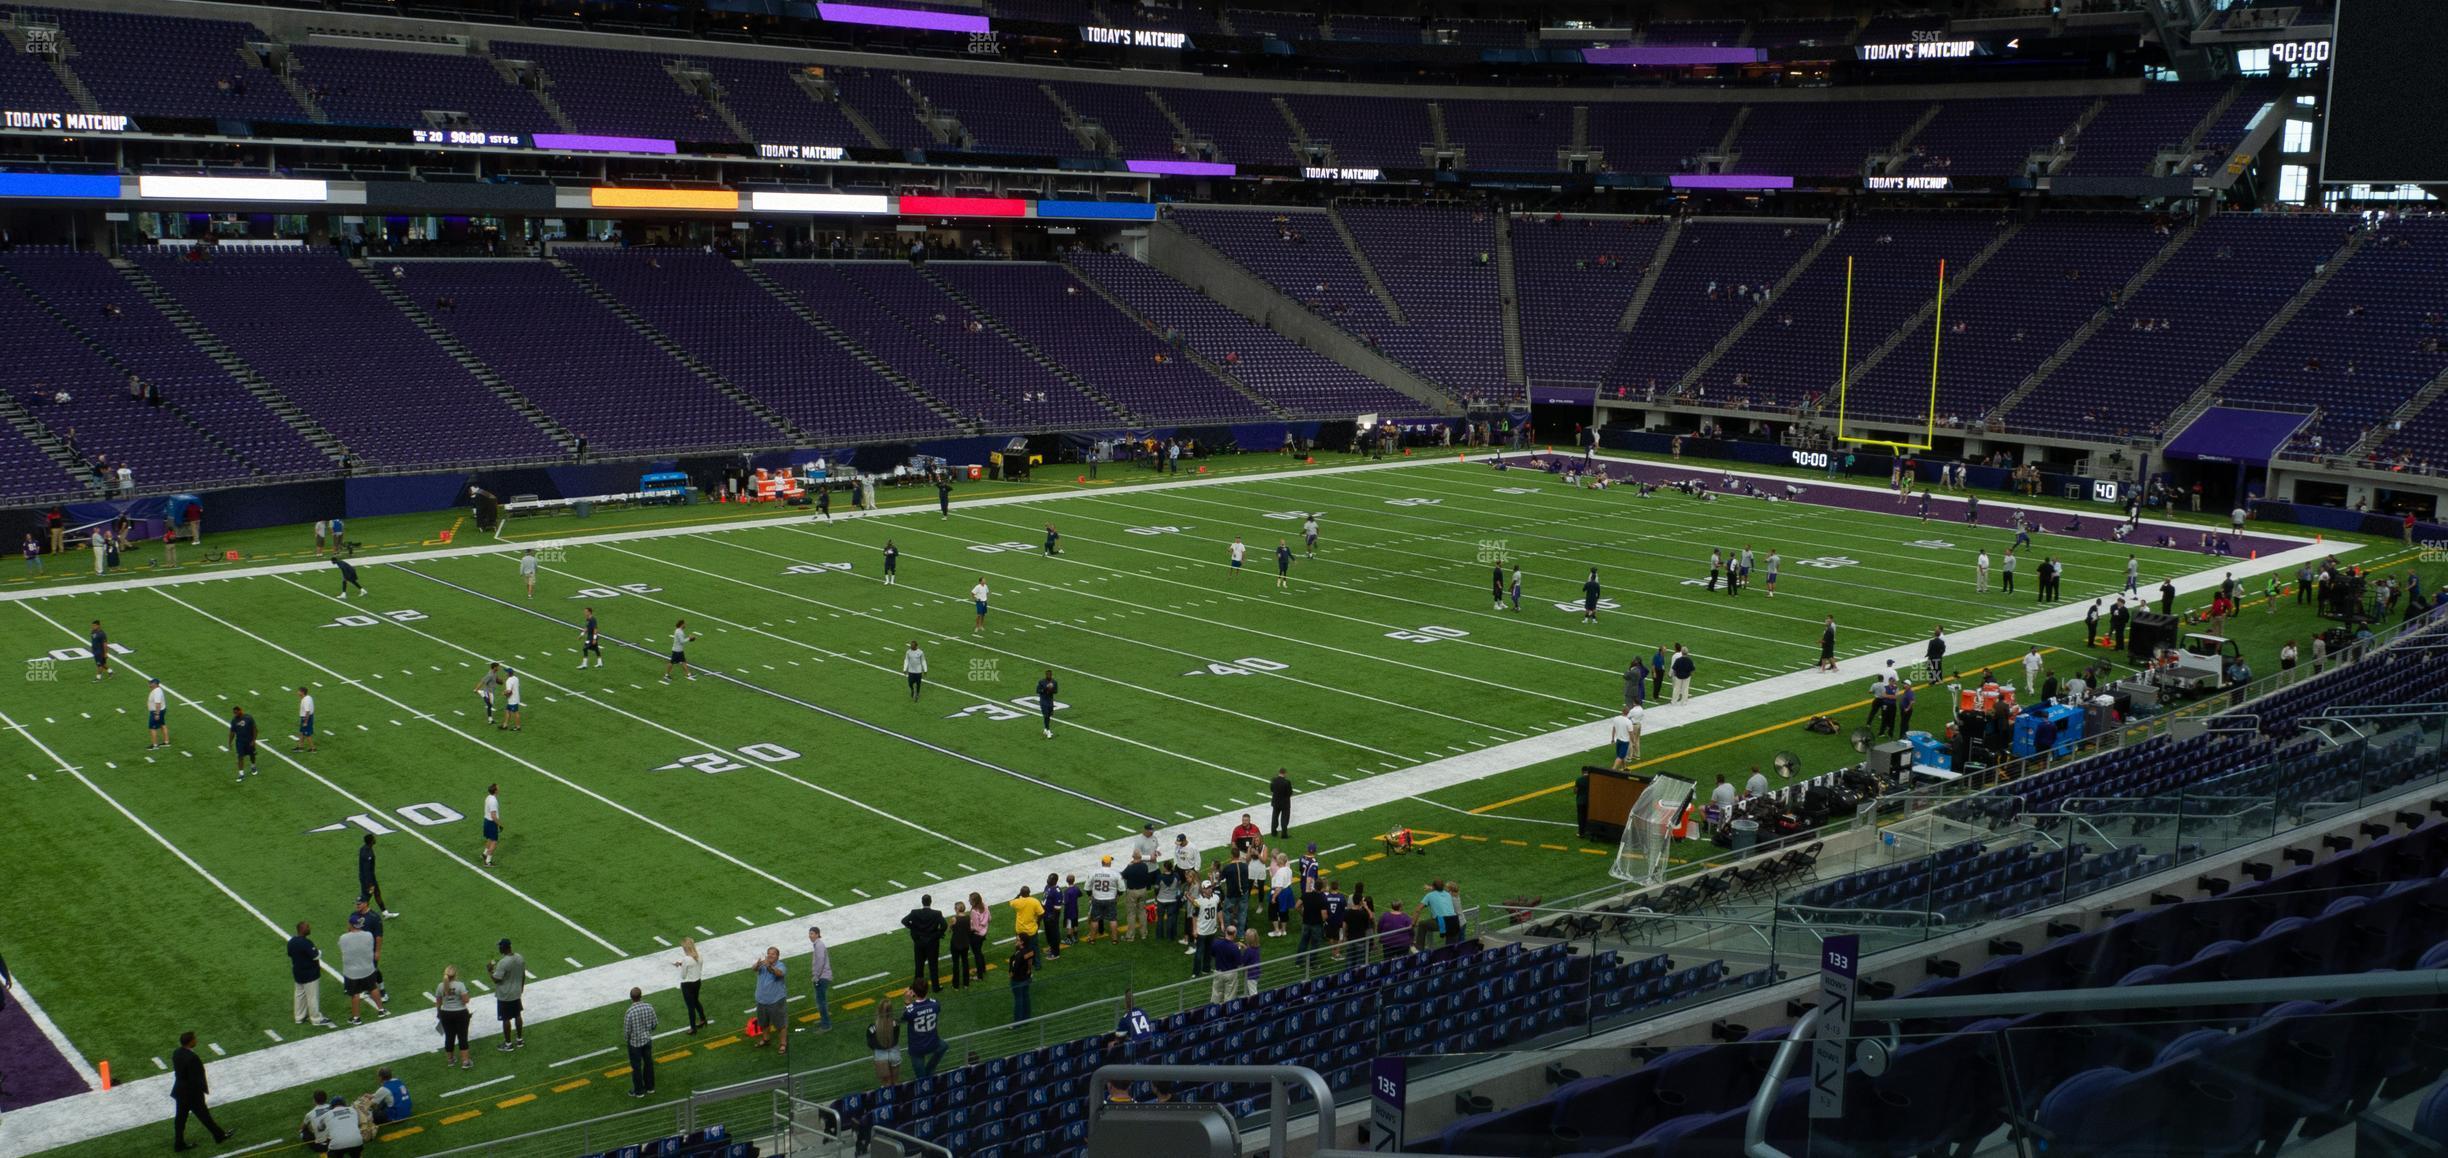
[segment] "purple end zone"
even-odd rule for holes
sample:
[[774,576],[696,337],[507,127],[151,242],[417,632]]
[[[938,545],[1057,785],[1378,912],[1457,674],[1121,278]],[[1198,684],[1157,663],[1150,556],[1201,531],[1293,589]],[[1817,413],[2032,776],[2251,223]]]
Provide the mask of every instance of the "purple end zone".
[[89,1091],[85,1080],[35,1024],[22,1003],[11,999],[0,1013],[0,1084],[0,1111],[9,1111]]
[[[1899,507],[1893,492],[1818,485],[1818,479],[1750,474],[1705,459],[1681,464],[1631,463],[1600,459],[1600,468],[1613,480],[1633,479],[1654,485],[1700,478],[1713,488],[1728,474],[1753,481],[1763,490],[1784,499],[1781,488],[1788,484],[1803,487],[1803,496],[1788,501],[1917,519],[1918,501]],[[2122,523],[2122,510],[2103,506],[2096,512],[2069,512],[2065,508],[2035,505],[2024,508],[2036,514],[2044,531],[2034,536],[2035,547],[2056,536],[2114,542],[2113,529]],[[2232,559],[2293,549],[2304,544],[2249,533],[2228,536]],[[2007,535],[2006,520],[2017,505],[2012,495],[1984,492],[1977,526]],[[1962,528],[1969,525],[1961,518],[1961,497],[1933,493],[1930,527]],[[1544,470],[1548,463],[1578,463],[1576,456],[1538,454],[1507,460],[1518,467]],[[2198,551],[2200,528],[2189,526],[2168,529],[2176,537],[2177,549]],[[2154,546],[2158,529],[2147,519],[2132,546]],[[2080,516],[2080,530],[2066,531],[2068,518]]]

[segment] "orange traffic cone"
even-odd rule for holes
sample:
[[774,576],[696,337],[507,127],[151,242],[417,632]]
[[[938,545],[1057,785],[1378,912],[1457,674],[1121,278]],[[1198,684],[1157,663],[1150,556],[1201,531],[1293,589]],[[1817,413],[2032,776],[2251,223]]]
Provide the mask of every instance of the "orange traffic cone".
[[439,533],[439,541],[444,544],[452,543],[455,532],[449,529],[445,529]]
[[1315,462],[1314,456],[1304,456],[1303,463],[1313,465]]
[[762,1036],[763,1032],[757,1017],[751,1015],[742,1030],[743,1035],[752,1039]]
[[1086,475],[1080,475],[1076,477],[1075,482],[1083,485],[1087,480]]

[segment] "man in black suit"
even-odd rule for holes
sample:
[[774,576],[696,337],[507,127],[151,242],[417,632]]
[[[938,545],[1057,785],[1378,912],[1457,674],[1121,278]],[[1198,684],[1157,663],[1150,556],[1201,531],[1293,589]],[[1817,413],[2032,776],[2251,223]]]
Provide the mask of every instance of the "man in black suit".
[[939,982],[940,947],[948,927],[945,917],[932,907],[931,895],[922,896],[920,907],[912,910],[904,917],[901,925],[910,932],[914,957],[914,977],[926,988],[931,989]]
[[186,1121],[191,1114],[211,1133],[216,1143],[226,1143],[233,1134],[218,1127],[207,1105],[208,1082],[204,1063],[193,1048],[197,1037],[192,1030],[181,1034],[178,1047],[172,1054],[173,1087],[171,1092],[176,1112],[174,1120],[174,1151],[185,1151],[193,1147],[184,1140]]
[[1288,839],[1288,828],[1294,787],[1286,769],[1280,768],[1270,783],[1270,822],[1271,836]]

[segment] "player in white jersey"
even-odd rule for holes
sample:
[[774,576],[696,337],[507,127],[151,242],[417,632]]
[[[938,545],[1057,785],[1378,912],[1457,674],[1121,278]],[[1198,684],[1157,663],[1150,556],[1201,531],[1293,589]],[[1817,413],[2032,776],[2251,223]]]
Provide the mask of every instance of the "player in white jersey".
[[519,571],[523,581],[527,597],[532,599],[534,595],[538,563],[536,552],[531,547],[521,556],[519,563]]
[[1240,537],[1236,537],[1229,548],[1229,557],[1230,569],[1229,578],[1236,578],[1243,568],[1245,560],[1246,548],[1244,542]]
[[1316,553],[1319,531],[1318,516],[1311,512],[1304,520],[1302,530],[1307,556],[1313,559]]
[[690,681],[696,678],[685,655],[686,645],[699,637],[686,632],[685,619],[677,620],[673,631],[671,648],[662,682],[670,683],[671,672],[676,666]]
[[1991,569],[1991,559],[1984,549],[1977,553],[1975,563],[1975,591],[1985,593],[1989,588],[1989,581]]
[[505,730],[523,730],[521,690],[521,679],[514,669],[504,668],[504,711],[500,727]]
[[148,750],[169,747],[168,729],[166,723],[166,692],[156,677],[150,680],[146,700],[149,742]]
[[308,688],[301,686],[298,690],[298,704],[299,720],[296,737],[292,751],[316,752],[317,748],[314,729],[315,701]]
[[989,600],[990,592],[985,577],[981,575],[971,592],[974,608],[973,634],[982,634],[989,609]]

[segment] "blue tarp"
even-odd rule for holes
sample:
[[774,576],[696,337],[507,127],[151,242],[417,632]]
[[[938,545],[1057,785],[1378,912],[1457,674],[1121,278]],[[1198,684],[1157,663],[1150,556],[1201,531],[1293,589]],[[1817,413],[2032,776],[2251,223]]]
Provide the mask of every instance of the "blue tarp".
[[2310,419],[2308,414],[2214,406],[2178,433],[2163,449],[2163,458],[2266,466],[2294,433]]

